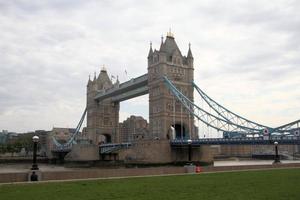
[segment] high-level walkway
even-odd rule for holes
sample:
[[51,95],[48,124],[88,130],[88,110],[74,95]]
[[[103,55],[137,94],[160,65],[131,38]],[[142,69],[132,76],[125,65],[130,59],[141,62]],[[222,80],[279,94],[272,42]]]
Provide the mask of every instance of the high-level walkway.
[[119,87],[115,88],[108,89],[104,91],[99,91],[99,93],[95,96],[95,100],[99,101],[103,100],[107,98],[112,98],[113,103],[114,102],[118,102],[123,101],[139,96],[149,93],[147,84],[148,86],[148,74],[144,74],[144,75],[134,78],[119,85]]

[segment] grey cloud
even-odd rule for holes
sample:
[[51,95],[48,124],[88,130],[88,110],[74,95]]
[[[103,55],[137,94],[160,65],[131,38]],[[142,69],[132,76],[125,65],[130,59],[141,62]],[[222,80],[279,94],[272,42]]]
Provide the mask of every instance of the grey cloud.
[[[299,99],[296,88],[294,93],[285,88],[297,87],[299,74],[299,39],[298,2],[275,1],[271,4],[263,1],[252,1],[248,3],[237,1],[200,1],[181,2],[143,1],[52,1],[8,1],[0,3],[0,71],[0,129],[24,130],[48,127],[53,124],[76,124],[85,104],[85,92],[88,74],[99,73],[102,64],[106,64],[109,74],[119,75],[121,81],[143,74],[147,72],[147,56],[150,40],[155,48],[159,48],[161,35],[171,27],[175,34],[176,40],[183,53],[186,54],[188,42],[192,42],[192,50],[195,57],[195,80],[205,91],[209,91],[227,105],[241,105],[235,109],[254,115],[250,109],[245,108],[245,104],[255,107],[259,93],[264,92],[266,101],[280,101],[274,98],[274,91],[288,90],[287,103],[294,105]],[[131,108],[123,113],[133,113],[135,109]],[[261,111],[258,118],[267,118]],[[26,126],[19,115],[26,119]],[[19,124],[14,126],[14,118]],[[290,111],[293,118],[296,112]],[[126,68],[129,78],[124,74]],[[271,83],[264,85],[266,79]],[[47,116],[44,120],[40,115]],[[277,123],[275,118],[273,123]]]

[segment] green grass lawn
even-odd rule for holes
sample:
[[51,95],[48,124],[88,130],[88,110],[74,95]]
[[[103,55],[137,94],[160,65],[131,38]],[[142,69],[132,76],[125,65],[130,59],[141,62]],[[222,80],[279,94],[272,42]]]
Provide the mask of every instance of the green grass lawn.
[[246,200],[262,199],[267,200],[275,200],[279,199],[286,200],[291,199],[300,200],[300,169],[286,169],[280,170],[233,172],[204,174],[179,176],[157,177],[134,178],[106,180],[83,181],[52,183],[5,185],[0,185],[0,200],[57,200],[74,200],[78,199],[82,200],[105,199],[140,200],[148,199],[153,200],[159,199],[168,200],[184,199],[235,200],[239,199]]

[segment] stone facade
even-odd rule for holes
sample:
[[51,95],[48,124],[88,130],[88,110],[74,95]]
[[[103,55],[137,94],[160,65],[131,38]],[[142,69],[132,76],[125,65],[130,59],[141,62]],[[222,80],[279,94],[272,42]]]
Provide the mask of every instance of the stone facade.
[[119,117],[119,102],[113,102],[109,98],[98,102],[94,99],[96,95],[109,89],[119,87],[119,82],[113,84],[108,75],[106,70],[102,69],[98,77],[95,76],[93,80],[89,80],[87,86],[87,126],[83,131],[83,135],[95,144],[105,143],[134,142],[133,148],[120,152],[118,156],[120,160],[132,157],[134,161],[151,162],[170,162],[174,160],[175,156],[172,151],[169,141],[173,136],[171,132],[171,125],[175,130],[175,137],[185,139],[189,138],[192,139],[198,138],[194,124],[194,117],[187,112],[180,102],[176,101],[174,97],[166,86],[163,79],[164,76],[168,77],[183,94],[193,101],[193,89],[192,82],[194,78],[193,56],[189,45],[187,56],[183,56],[176,43],[172,33],[168,33],[166,39],[162,42],[159,50],[153,50],[151,44],[148,56],[148,77],[149,99],[149,126],[145,120],[138,117],[132,117],[122,123],[118,123]]
[[88,161],[99,160],[99,146],[94,144],[75,144],[77,145],[73,145],[72,148],[71,152],[66,155],[64,159],[67,161]]
[[139,116],[133,116],[134,115],[131,116],[121,123],[119,124],[120,130],[120,142],[131,142],[133,141],[146,139],[149,134],[148,123],[143,117]]
[[183,56],[176,43],[172,34],[168,33],[166,39],[162,42],[159,50],[153,50],[151,45],[148,57],[148,76],[149,98],[149,132],[151,138],[164,139],[169,139],[171,136],[171,126],[175,127],[176,138],[196,138],[197,136],[194,126],[194,119],[185,109],[180,102],[176,101],[174,97],[165,85],[163,81],[163,76],[167,76],[186,97],[193,101],[193,89],[192,82],[194,78],[193,57],[190,47],[187,56]]
[[[195,130],[194,121],[194,117],[188,113],[184,107],[178,102],[165,85],[163,81],[164,76],[168,77],[184,95],[193,101],[193,89],[192,82],[194,78],[193,57],[190,46],[188,50],[187,56],[183,56],[176,43],[172,33],[168,33],[166,39],[162,42],[159,50],[153,50],[151,45],[148,56],[148,77],[149,99],[149,131],[140,130],[135,136],[138,139],[172,139],[171,126],[175,127],[175,132],[176,138],[188,138],[195,139],[198,135]],[[98,102],[94,99],[97,94],[119,86],[119,82],[113,84],[108,75],[106,70],[102,69],[98,77],[95,76],[93,81],[89,80],[87,86],[87,126],[82,133],[95,144],[104,143],[115,143],[133,140],[131,133],[128,122],[121,123],[122,128],[119,125],[119,102],[113,102],[109,98]],[[121,130],[123,134],[119,134]]]
[[103,143],[111,143],[109,142],[118,143],[119,141],[119,102],[113,102],[109,99],[104,100],[100,102],[93,100],[97,93],[101,92],[105,92],[105,90],[110,89],[114,87],[118,87],[119,82],[118,80],[113,84],[108,75],[106,69],[103,68],[97,78],[95,74],[93,81],[89,79],[87,86],[87,126],[84,131],[85,136],[89,139],[95,144]]

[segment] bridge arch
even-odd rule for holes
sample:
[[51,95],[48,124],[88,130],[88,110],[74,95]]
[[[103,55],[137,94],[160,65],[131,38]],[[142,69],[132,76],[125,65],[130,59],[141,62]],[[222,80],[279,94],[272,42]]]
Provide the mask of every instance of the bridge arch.
[[105,133],[103,134],[99,134],[97,138],[98,145],[99,144],[103,144],[104,142],[104,144],[108,143],[112,143],[112,138],[111,134]]
[[175,130],[175,139],[184,139],[186,138],[188,134],[187,134],[185,125],[181,123],[175,123],[175,125],[173,125],[173,126]]

